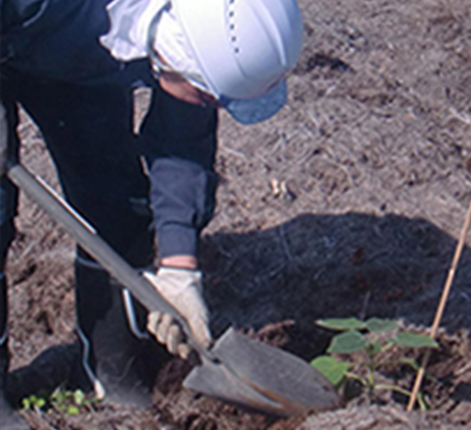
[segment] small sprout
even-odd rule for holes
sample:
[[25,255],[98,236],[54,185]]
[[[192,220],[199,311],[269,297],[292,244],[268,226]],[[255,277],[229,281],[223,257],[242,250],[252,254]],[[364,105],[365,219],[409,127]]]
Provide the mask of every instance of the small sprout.
[[67,390],[62,387],[58,387],[53,393],[48,396],[41,397],[36,395],[31,395],[23,399],[22,400],[22,405],[24,409],[47,410],[56,410],[71,415],[78,415],[83,408],[89,408],[96,400],[92,399],[88,399],[83,391],[78,389],[74,391]]
[[81,406],[84,404],[85,399],[85,395],[83,391],[78,389],[74,391],[73,396],[74,401],[76,405]]
[[22,400],[22,405],[24,409],[31,410],[39,410],[43,408],[46,404],[46,399],[40,396],[34,395],[30,395],[30,396],[23,399]]
[[67,414],[72,415],[78,415],[80,412],[79,408],[75,406],[68,406],[67,411],[66,409]]

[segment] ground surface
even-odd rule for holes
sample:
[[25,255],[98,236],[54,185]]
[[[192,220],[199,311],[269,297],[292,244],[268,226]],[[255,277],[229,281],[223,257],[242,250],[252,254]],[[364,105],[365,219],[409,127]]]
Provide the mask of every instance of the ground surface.
[[[468,0],[301,0],[305,21],[305,46],[298,66],[289,80],[289,103],[275,119],[249,128],[240,127],[222,113],[217,169],[221,177],[216,216],[203,234],[202,257],[207,299],[213,311],[213,331],[218,334],[229,324],[251,332],[308,360],[324,350],[330,334],[315,327],[316,318],[352,316],[397,318],[414,327],[430,326],[471,196],[471,6]],[[372,403],[360,396],[339,410],[285,421],[250,415],[206,398],[196,399],[177,385],[187,368],[176,359],[161,372],[161,385],[165,393],[150,411],[137,413],[131,409],[100,406],[76,416],[30,412],[22,412],[35,429],[306,429],[455,429],[471,427],[471,355],[468,332],[471,325],[471,255],[468,238],[443,320],[440,351],[432,356],[430,371],[441,383],[427,383],[425,390],[432,405],[432,412],[405,414],[402,401],[386,398]],[[8,271],[10,281],[12,369],[19,369],[49,347],[74,342],[73,245],[70,239],[28,200],[22,199],[18,238],[11,250]],[[37,131],[28,121],[23,122],[24,163],[53,183],[55,176]],[[400,370],[398,383],[410,389],[414,373]],[[63,365],[74,349],[65,348]],[[144,96],[138,98],[139,109],[144,104]]]

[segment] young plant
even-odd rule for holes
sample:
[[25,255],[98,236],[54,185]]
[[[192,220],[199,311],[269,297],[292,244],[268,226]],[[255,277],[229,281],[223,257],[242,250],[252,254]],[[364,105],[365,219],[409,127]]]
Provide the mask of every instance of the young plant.
[[[341,333],[333,337],[327,351],[327,355],[318,356],[310,364],[321,372],[332,384],[338,388],[344,384],[350,378],[356,380],[366,387],[370,396],[379,390],[393,390],[409,397],[411,393],[400,386],[376,384],[375,375],[380,365],[384,363],[385,352],[394,346],[405,348],[437,348],[438,344],[429,336],[414,333],[409,331],[393,334],[399,327],[395,321],[386,319],[373,318],[363,321],[353,318],[329,319],[316,321],[318,325],[331,330],[340,331]],[[365,361],[357,364],[347,360],[338,360],[337,355],[344,356],[358,351],[364,351]],[[417,368],[415,361],[403,356],[398,359],[398,364],[406,364]],[[421,395],[419,401],[422,409],[426,409],[426,403]],[[365,377],[359,371],[363,368],[367,369]],[[386,335],[391,332],[391,336]]]
[[40,395],[31,395],[22,399],[22,404],[23,408],[29,410],[33,410],[37,412],[46,406],[47,402],[46,398]]
[[82,390],[78,389],[74,391],[69,391],[59,386],[50,396],[32,395],[23,399],[22,404],[23,408],[36,411],[53,409],[71,415],[78,415],[83,408],[90,410],[92,405],[96,400],[88,398],[87,397]]
[[83,391],[79,389],[72,391],[66,390],[60,387],[52,393],[50,401],[53,408],[59,411],[64,412],[69,415],[79,415],[81,407],[86,407],[93,400],[87,399]]

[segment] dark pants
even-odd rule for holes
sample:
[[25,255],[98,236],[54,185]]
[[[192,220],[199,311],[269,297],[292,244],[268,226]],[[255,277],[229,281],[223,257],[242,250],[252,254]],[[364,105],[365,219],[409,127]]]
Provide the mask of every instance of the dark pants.
[[134,265],[148,264],[152,248],[151,215],[147,202],[148,196],[148,180],[143,171],[139,156],[137,144],[132,133],[132,100],[131,89],[120,85],[78,85],[45,80],[37,80],[27,77],[15,87],[16,98],[39,126],[48,149],[53,158],[66,199],[85,217],[114,248]]

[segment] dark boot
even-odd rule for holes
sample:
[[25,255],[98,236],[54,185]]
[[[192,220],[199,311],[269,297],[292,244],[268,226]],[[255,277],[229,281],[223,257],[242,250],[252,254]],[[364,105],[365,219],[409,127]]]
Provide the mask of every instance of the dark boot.
[[166,350],[150,337],[145,328],[146,314],[141,306],[131,298],[129,292],[110,279],[109,275],[96,263],[88,259],[78,258],[76,265],[76,279],[77,323],[81,345],[82,362],[80,366],[82,375],[81,387],[93,389],[98,398],[103,398],[114,403],[135,405],[141,407],[151,406],[151,394],[159,366],[169,358]]
[[7,343],[7,296],[6,281],[2,269],[2,264],[0,264],[0,426],[2,430],[31,430],[30,426],[23,420],[19,414],[15,412],[13,408],[6,398],[6,383],[9,358]]

